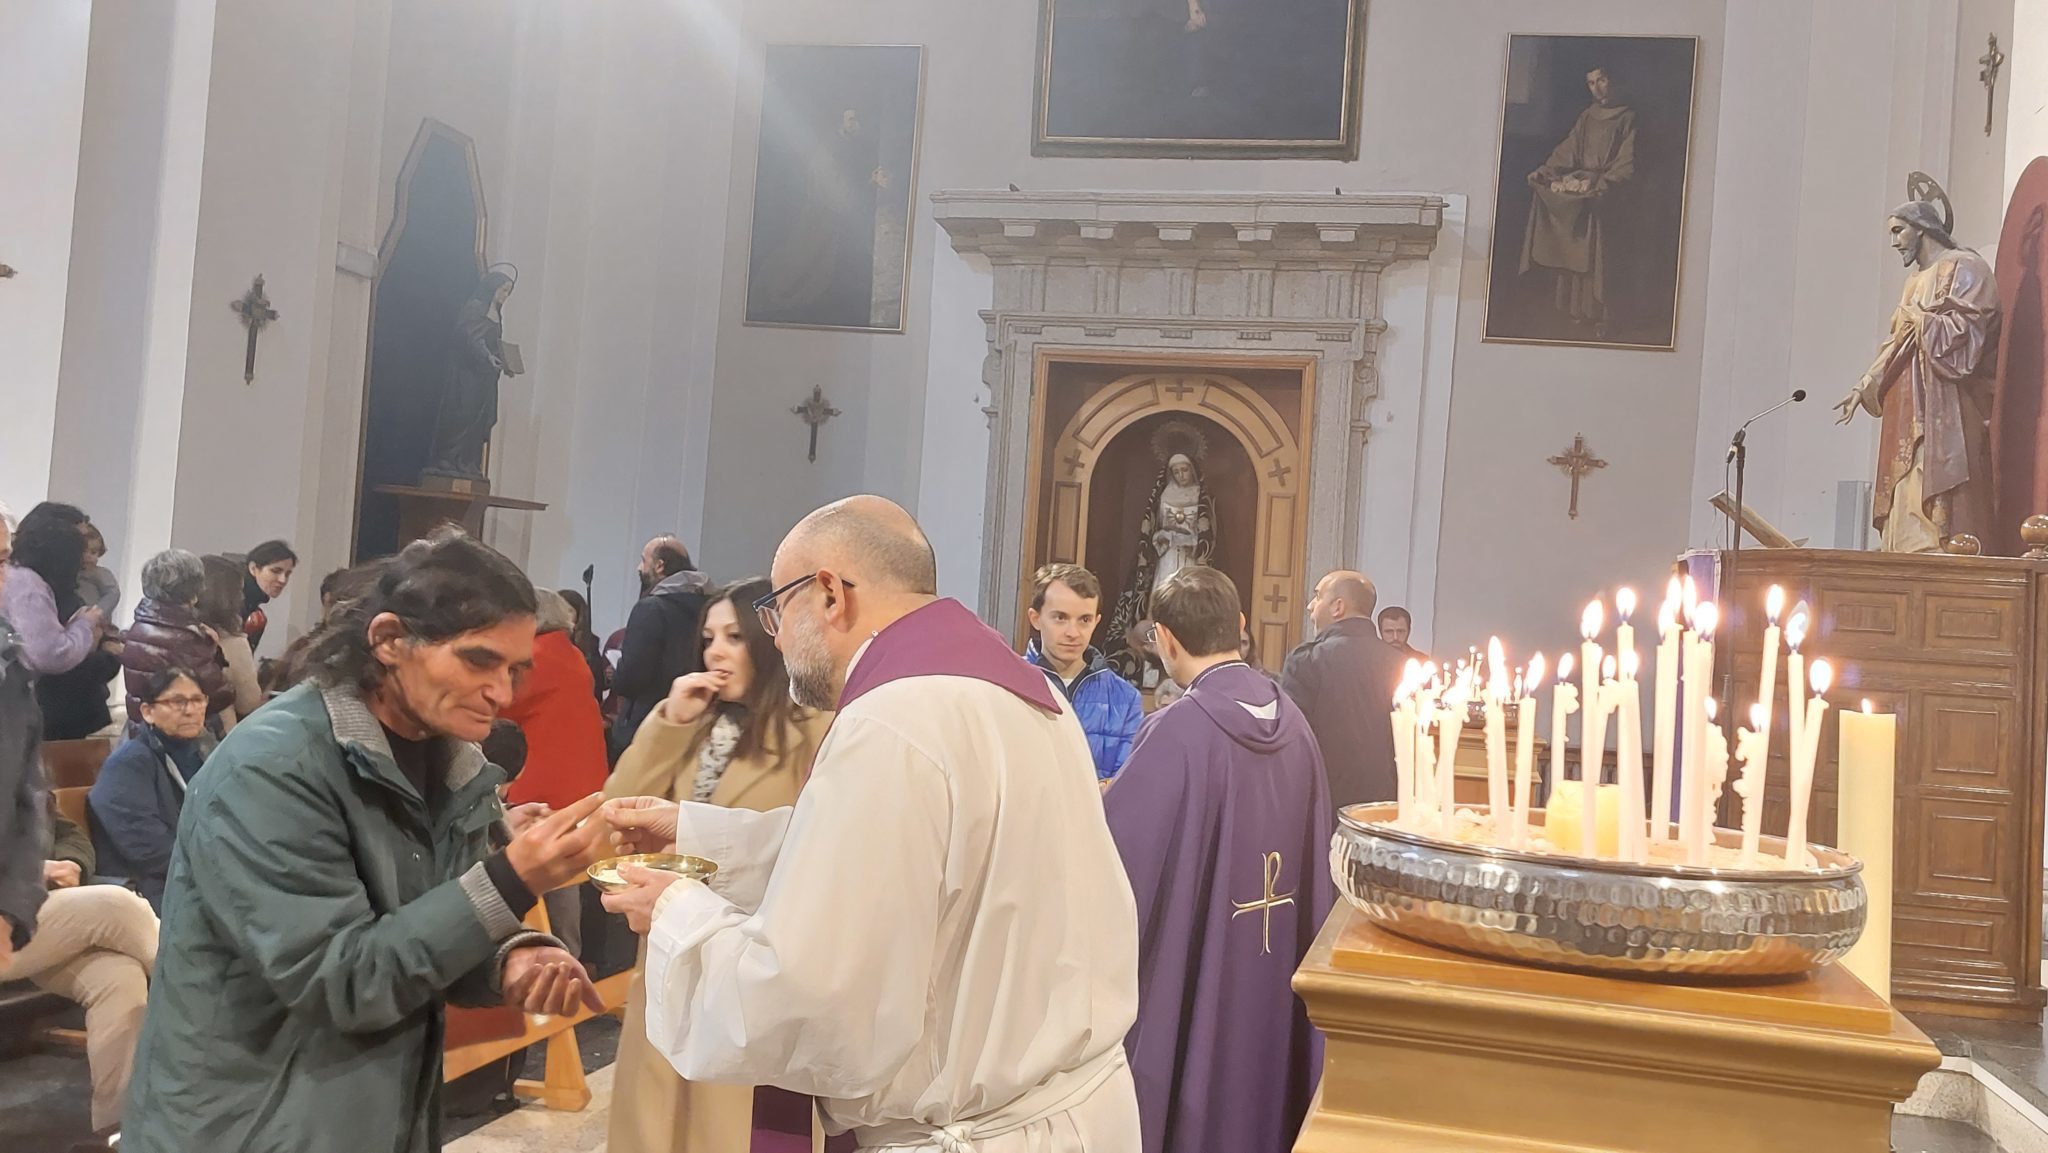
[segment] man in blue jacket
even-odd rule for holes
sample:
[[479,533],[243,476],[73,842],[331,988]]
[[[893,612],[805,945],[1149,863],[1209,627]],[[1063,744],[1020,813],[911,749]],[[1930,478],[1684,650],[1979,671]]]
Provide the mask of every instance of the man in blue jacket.
[[1109,780],[1121,769],[1145,714],[1139,691],[1112,670],[1103,654],[1089,643],[1100,619],[1101,585],[1092,572],[1073,564],[1050,564],[1037,570],[1028,618],[1036,635],[1025,651],[1027,659],[1042,669],[1072,704],[1089,741],[1099,780]]

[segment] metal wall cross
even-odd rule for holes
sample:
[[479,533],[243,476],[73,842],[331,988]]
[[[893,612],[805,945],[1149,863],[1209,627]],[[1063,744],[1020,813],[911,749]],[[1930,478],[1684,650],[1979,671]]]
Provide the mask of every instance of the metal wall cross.
[[1271,915],[1273,908],[1294,904],[1292,893],[1276,894],[1274,887],[1282,870],[1282,855],[1276,851],[1265,854],[1263,862],[1263,892],[1260,899],[1247,902],[1232,902],[1234,910],[1231,920],[1246,913],[1259,912],[1264,922],[1262,937],[1263,944],[1262,953],[1271,954],[1270,939]]
[[1980,81],[1986,89],[1986,115],[1983,132],[1988,137],[1992,132],[1995,103],[1995,89],[2000,71],[2007,58],[2000,50],[1996,33],[1988,35],[1987,53],[1976,61],[1981,65]]
[[1593,455],[1588,448],[1583,433],[1574,436],[1572,449],[1567,453],[1548,458],[1548,463],[1559,468],[1571,477],[1569,516],[1572,520],[1579,517],[1579,500],[1581,480],[1590,471],[1607,467],[1609,463]]
[[239,316],[247,331],[245,358],[245,384],[253,383],[259,333],[266,324],[279,318],[279,313],[272,308],[264,290],[264,277],[259,273],[254,279],[250,288],[244,296],[230,303],[230,308]]
[[806,402],[792,408],[791,412],[800,416],[810,428],[808,461],[815,463],[819,429],[831,418],[841,414],[841,410],[830,406],[823,397],[821,385],[814,385],[812,394]]

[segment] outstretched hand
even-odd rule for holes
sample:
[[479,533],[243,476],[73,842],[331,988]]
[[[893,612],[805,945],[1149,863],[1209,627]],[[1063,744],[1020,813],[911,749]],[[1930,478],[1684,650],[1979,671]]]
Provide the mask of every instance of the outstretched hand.
[[507,1004],[530,1014],[556,1016],[572,1015],[580,1006],[594,1013],[603,1013],[605,1006],[583,965],[563,949],[553,946],[537,945],[513,949],[505,960],[502,982]]
[[1836,424],[1845,425],[1849,424],[1862,404],[1863,392],[1860,386],[1834,406],[1837,417]]
[[679,806],[675,802],[656,797],[641,796],[615,799],[606,803],[599,814],[612,830],[611,841],[621,853],[630,854],[668,851],[677,840]]

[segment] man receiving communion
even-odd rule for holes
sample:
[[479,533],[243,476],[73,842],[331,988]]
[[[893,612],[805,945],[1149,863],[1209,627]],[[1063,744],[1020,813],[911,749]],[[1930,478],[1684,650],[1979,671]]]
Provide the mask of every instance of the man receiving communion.
[[937,598],[932,547],[906,511],[878,497],[853,497],[813,512],[785,538],[772,564],[776,589],[755,606],[786,660],[793,696],[806,707],[838,710],[796,807],[764,813],[622,797],[604,811],[627,852],[673,846],[721,865],[711,884],[628,867],[629,888],[604,900],[646,936],[646,1035],[685,1079],[772,1085],[817,1097],[829,1131],[852,1131],[863,1148],[972,1153],[1131,1153],[1139,1148],[1137,1107],[1122,1044],[1135,1015],[1137,941],[1132,896],[1105,821],[1086,735],[1043,675],[956,601]]

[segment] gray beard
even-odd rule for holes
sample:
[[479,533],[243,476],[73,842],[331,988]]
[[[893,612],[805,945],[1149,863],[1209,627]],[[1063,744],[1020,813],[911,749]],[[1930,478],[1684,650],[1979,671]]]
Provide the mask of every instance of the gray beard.
[[819,634],[799,628],[791,637],[791,651],[785,654],[785,666],[789,680],[789,692],[792,702],[801,707],[822,711],[834,710],[837,703],[832,684],[832,663],[830,654]]

